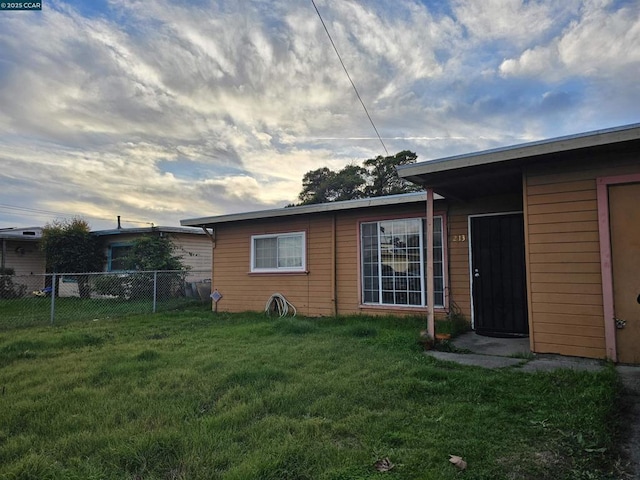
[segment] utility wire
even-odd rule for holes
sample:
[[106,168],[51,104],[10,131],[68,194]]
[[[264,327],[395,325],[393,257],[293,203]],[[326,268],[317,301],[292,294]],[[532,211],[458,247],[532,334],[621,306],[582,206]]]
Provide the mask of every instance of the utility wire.
[[385,152],[389,157],[389,153],[373,121],[357,89],[355,84],[352,79],[331,36],[323,19],[318,9],[314,0],[310,0],[314,7],[320,20],[338,58],[355,92],[357,97],[361,104]]
[[[52,211],[26,207],[23,207],[0,203],[0,211],[5,210],[15,210],[22,216],[40,217],[39,218],[54,216],[65,217],[72,217],[76,216],[85,217],[98,220],[113,220],[113,217],[105,217],[90,215],[78,214],[74,214]],[[127,223],[154,225],[154,223],[145,221],[135,220],[121,219],[122,222]],[[17,213],[9,212],[6,213],[13,215],[17,215]]]

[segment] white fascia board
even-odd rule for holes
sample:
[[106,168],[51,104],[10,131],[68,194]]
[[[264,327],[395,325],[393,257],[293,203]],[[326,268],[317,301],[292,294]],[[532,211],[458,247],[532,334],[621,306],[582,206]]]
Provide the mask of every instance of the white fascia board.
[[405,178],[476,166],[486,165],[538,156],[618,143],[640,139],[640,123],[625,126],[545,140],[461,155],[432,160],[397,167],[399,176]]
[[[240,213],[180,220],[180,224],[184,226],[207,226],[216,224],[240,221],[284,217],[297,215],[323,213],[379,206],[384,206],[395,205],[419,202],[426,202],[426,192],[418,192],[412,193],[345,201],[316,204],[274,209],[263,210]],[[442,197],[436,195],[436,199],[441,199]]]

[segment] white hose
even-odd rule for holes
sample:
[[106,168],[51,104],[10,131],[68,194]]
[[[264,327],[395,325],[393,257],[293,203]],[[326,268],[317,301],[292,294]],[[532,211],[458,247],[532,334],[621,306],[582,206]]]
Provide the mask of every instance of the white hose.
[[271,314],[271,311],[276,311],[280,317],[287,316],[289,312],[289,308],[291,308],[293,312],[292,316],[296,317],[297,311],[295,306],[288,301],[282,294],[278,293],[274,293],[269,299],[266,304],[265,308],[265,312],[269,315]]

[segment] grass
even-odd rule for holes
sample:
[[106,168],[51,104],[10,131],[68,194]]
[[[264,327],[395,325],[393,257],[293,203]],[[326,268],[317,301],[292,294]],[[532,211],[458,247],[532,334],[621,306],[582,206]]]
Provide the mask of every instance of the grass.
[[[49,327],[13,329],[0,332],[0,479],[317,479],[334,480],[390,478],[403,479],[529,479],[614,478],[617,421],[616,417],[617,379],[612,367],[597,373],[565,371],[527,374],[513,370],[494,371],[443,363],[423,355],[415,340],[424,320],[362,317],[313,319],[269,319],[257,314],[227,315],[195,308],[186,311]],[[469,464],[462,474],[448,463],[449,454],[461,455]],[[388,473],[376,472],[374,463],[386,457],[396,466]]]
[[[153,299],[136,299],[126,300],[119,298],[105,298],[83,299],[76,297],[57,297],[55,301],[54,325],[58,325],[90,319],[105,319],[137,314],[152,313],[153,309]],[[23,297],[14,299],[0,299],[0,331],[28,327],[49,325],[51,321],[51,297]],[[179,297],[159,300],[156,303],[156,311],[165,311],[200,303],[199,301],[190,298]]]

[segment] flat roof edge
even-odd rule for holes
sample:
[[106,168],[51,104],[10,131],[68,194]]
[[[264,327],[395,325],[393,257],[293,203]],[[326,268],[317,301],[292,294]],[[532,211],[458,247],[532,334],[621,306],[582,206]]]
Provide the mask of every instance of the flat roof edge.
[[527,158],[568,151],[636,140],[640,139],[640,123],[560,137],[482,151],[425,161],[397,167],[398,174],[402,178],[408,179],[412,177],[415,182],[416,176],[469,167]]
[[91,231],[91,234],[97,236],[103,236],[125,234],[141,234],[158,232],[167,233],[180,233],[189,234],[204,235],[204,232],[195,228],[159,226],[157,227],[140,227],[115,229],[111,229]]
[[[184,226],[204,226],[216,224],[240,221],[275,218],[299,215],[331,212],[378,206],[382,206],[393,205],[426,201],[426,192],[411,193],[336,202],[270,209],[223,215],[180,220],[180,224]],[[442,199],[438,195],[436,199]]]

